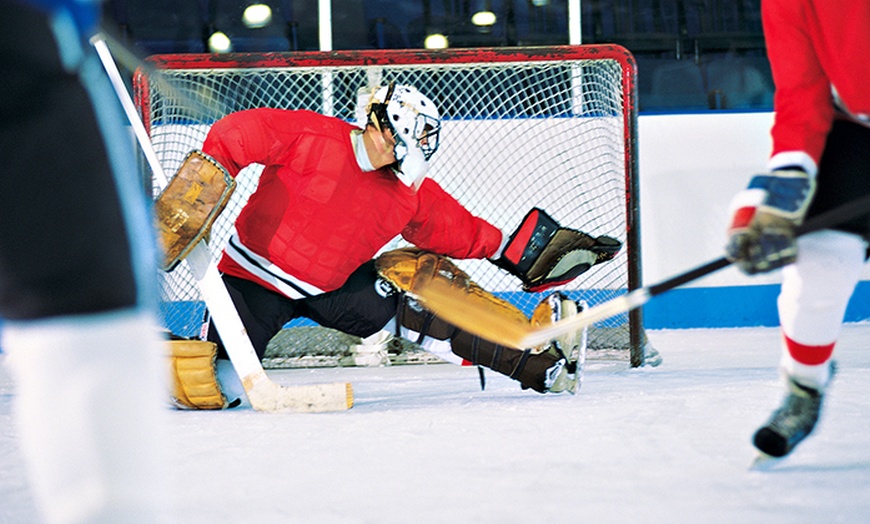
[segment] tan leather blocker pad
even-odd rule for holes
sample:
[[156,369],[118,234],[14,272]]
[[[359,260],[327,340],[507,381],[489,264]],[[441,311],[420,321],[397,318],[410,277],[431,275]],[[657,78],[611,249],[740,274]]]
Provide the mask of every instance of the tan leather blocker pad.
[[215,364],[217,346],[212,342],[197,340],[168,340],[172,388],[172,399],[176,406],[183,409],[217,410],[226,408],[228,403],[217,380]]
[[433,279],[439,279],[462,291],[470,302],[475,302],[488,309],[494,311],[515,321],[528,322],[528,318],[513,304],[496,296],[482,288],[448,258],[414,248],[402,248],[382,253],[375,261],[379,275],[394,284],[397,288],[414,295],[416,290]]
[[235,187],[235,181],[224,168],[213,159],[200,151],[193,150],[185,159],[175,176],[161,193],[155,203],[155,211],[160,238],[164,254],[163,267],[164,271],[172,271],[208,233],[214,221],[226,205]]

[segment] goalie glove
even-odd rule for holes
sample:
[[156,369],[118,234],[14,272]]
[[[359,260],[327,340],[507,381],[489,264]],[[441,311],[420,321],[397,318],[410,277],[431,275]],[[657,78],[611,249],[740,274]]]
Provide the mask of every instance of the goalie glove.
[[593,237],[580,231],[563,227],[545,212],[538,208],[533,208],[525,217],[519,227],[512,234],[500,256],[490,261],[522,280],[524,290],[528,292],[538,292],[569,282],[595,265],[612,260],[623,245],[618,241],[608,236]]
[[747,189],[738,194],[732,203],[733,215],[726,252],[726,256],[748,275],[771,271],[794,262],[797,256],[797,247],[795,230],[803,221],[815,191],[815,179],[801,169],[795,168],[776,169],[769,174],[753,176]]

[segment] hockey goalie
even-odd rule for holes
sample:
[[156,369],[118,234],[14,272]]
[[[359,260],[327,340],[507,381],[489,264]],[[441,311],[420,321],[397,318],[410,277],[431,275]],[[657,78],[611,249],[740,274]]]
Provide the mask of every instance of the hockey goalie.
[[[622,246],[617,240],[564,227],[540,209],[533,209],[511,235],[468,211],[428,175],[430,157],[439,149],[441,126],[439,112],[433,101],[412,86],[392,84],[374,89],[363,126],[308,111],[264,108],[235,112],[214,123],[199,153],[228,177],[214,175],[214,181],[234,179],[244,167],[255,163],[265,166],[257,187],[235,221],[235,231],[224,249],[218,268],[260,360],[270,339],[294,318],[307,317],[323,326],[364,338],[386,329],[430,348],[447,348],[454,355],[517,380],[523,388],[552,393],[575,390],[581,350],[575,341],[558,341],[545,347],[518,349],[503,347],[455,328],[431,314],[414,297],[414,287],[433,278],[446,278],[467,292],[470,300],[482,300],[506,315],[524,322],[548,322],[576,313],[577,304],[557,293],[544,300],[531,320],[512,305],[483,290],[453,264],[450,259],[487,259],[517,277],[526,291],[539,292],[569,282],[595,265],[610,261]],[[215,382],[224,396],[213,403],[226,408],[238,391],[219,332],[208,325],[206,340],[216,345]],[[167,251],[182,238],[202,238],[202,230],[177,236],[181,219],[165,212],[157,219],[170,233],[163,234]],[[376,255],[398,235],[415,248]]]

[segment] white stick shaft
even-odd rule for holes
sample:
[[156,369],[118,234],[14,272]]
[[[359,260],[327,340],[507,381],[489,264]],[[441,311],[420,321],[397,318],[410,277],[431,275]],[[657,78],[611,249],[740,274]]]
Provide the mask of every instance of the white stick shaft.
[[[232,362],[246,390],[250,390],[254,383],[265,377],[265,373],[216,267],[212,262],[210,253],[205,243],[201,242],[191,252],[186,261],[199,285],[201,292]],[[160,164],[143,123],[139,117],[105,40],[96,35],[92,41],[108,74],[143,151],[160,185],[168,184],[168,179]]]
[[[161,186],[165,186],[168,182],[168,178],[163,170],[154,150],[150,145],[150,138],[143,124],[136,111],[134,103],[127,90],[116,64],[104,39],[97,35],[92,38],[91,42],[98,54],[131,125],[148,163],[155,177]],[[146,143],[150,147],[145,147]]]
[[523,339],[520,345],[524,347],[532,347],[546,343],[568,333],[578,331],[599,321],[629,311],[646,303],[651,297],[648,289],[642,288],[581,312],[576,315],[556,322],[550,325],[542,327],[533,331]]
[[204,242],[200,242],[193,249],[185,260],[198,284],[216,328],[246,391],[250,389],[255,382],[265,378],[265,373],[260,363],[249,337],[215,265],[212,261],[210,252]]

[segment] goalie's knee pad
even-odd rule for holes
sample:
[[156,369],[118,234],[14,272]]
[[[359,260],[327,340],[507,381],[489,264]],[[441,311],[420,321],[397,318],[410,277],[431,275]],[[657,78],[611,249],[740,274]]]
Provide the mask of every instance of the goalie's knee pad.
[[219,384],[216,374],[216,358],[217,348],[216,343],[198,340],[168,340],[172,387],[171,396],[173,404],[180,409],[191,409],[214,410],[231,407]]

